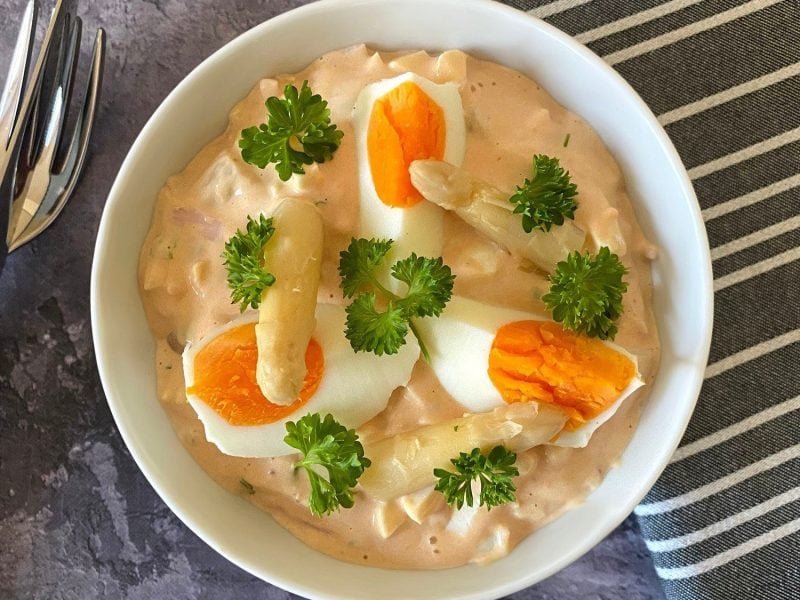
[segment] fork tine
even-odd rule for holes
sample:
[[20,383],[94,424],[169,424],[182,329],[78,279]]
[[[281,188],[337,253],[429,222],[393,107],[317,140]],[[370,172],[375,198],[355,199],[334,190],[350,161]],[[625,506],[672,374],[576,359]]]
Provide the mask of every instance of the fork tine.
[[29,0],[23,16],[20,29],[11,60],[5,86],[0,97],[0,184],[5,177],[14,149],[12,137],[18,123],[20,111],[35,34],[37,7],[35,0]]
[[91,68],[83,103],[83,108],[76,122],[75,131],[70,147],[70,154],[74,154],[74,160],[70,162],[70,171],[68,175],[68,182],[65,189],[71,192],[82,170],[92,129],[96,118],[99,95],[102,83],[105,54],[105,45],[106,35],[103,29],[99,28],[96,33],[93,49]]
[[102,84],[106,37],[104,29],[99,28],[96,33],[93,50],[90,75],[84,97],[83,108],[76,123],[73,139],[70,145],[70,153],[74,152],[75,158],[71,165],[71,171],[68,176],[68,183],[64,188],[71,192],[82,170],[92,129],[96,118],[100,91]]
[[63,185],[55,194],[52,188],[48,192],[48,197],[42,207],[46,213],[36,218],[24,231],[9,242],[9,253],[38,236],[57,218],[69,199],[83,168],[88,148],[88,144],[96,116],[102,79],[105,54],[105,32],[101,27],[96,34],[93,49],[91,68],[81,112],[77,118],[73,135],[64,162],[64,169],[55,177]]
[[[71,104],[74,86],[74,78],[77,68],[77,64],[80,51],[80,44],[82,28],[82,20],[78,17],[74,17],[70,27],[68,43],[66,47],[61,68],[61,82],[64,92],[64,106],[66,111]],[[66,167],[67,157],[67,152],[57,153],[57,157],[60,157],[55,166],[53,172],[61,174]],[[66,133],[62,130],[59,139]],[[61,147],[61,142],[59,141],[57,148]]]

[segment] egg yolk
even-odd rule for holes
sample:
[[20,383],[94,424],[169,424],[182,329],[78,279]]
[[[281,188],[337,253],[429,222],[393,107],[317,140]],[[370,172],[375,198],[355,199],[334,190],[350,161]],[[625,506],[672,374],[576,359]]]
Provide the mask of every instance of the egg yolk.
[[598,340],[577,335],[564,329],[556,323],[544,321],[520,321],[504,325],[497,331],[489,356],[489,377],[506,402],[536,401],[558,405],[570,416],[565,429],[572,431],[594,418],[612,405],[636,375],[635,365],[627,356],[614,350]]
[[212,340],[196,354],[194,361],[195,382],[186,392],[198,397],[229,423],[236,426],[251,426],[272,423],[292,413],[306,403],[318,389],[324,368],[324,359],[322,349],[314,339],[310,340],[305,354],[306,374],[303,386],[296,401],[289,405],[280,405],[269,402],[262,393],[256,381],[256,366],[258,355],[254,322],[232,328]]
[[419,202],[423,198],[411,183],[409,169],[411,162],[420,159],[430,159],[443,160],[446,137],[446,127],[443,110],[414,82],[404,82],[374,102],[367,131],[367,150],[372,179],[378,196],[384,204],[394,207],[407,208]]

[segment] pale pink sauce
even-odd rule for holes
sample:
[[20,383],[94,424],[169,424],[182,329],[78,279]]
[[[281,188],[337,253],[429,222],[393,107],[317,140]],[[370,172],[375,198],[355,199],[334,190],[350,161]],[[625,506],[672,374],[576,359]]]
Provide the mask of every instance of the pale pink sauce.
[[[252,215],[271,212],[282,197],[303,195],[318,199],[325,224],[325,248],[320,301],[341,301],[336,270],[338,254],[358,232],[358,178],[351,114],[357,95],[366,84],[411,70],[436,82],[459,82],[468,135],[464,169],[508,192],[529,174],[531,155],[541,153],[559,157],[578,187],[580,203],[575,222],[589,233],[595,245],[607,245],[621,257],[630,270],[623,318],[615,342],[637,356],[644,380],[650,384],[658,364],[658,337],[651,309],[650,261],[657,253],[639,229],[619,168],[597,135],[582,119],[562,108],[534,82],[515,71],[456,52],[445,53],[441,59],[421,52],[407,55],[377,54],[362,45],[325,54],[299,74],[262,80],[232,111],[226,131],[197,154],[184,171],[170,178],[158,196],[151,227],[141,251],[139,273],[142,298],[157,347],[158,396],[184,446],[217,483],[270,512],[276,520],[309,545],[343,560],[382,567],[432,569],[500,558],[534,530],[584,499],[616,462],[632,435],[647,387],[627,400],[614,417],[595,433],[587,449],[543,447],[520,454],[517,503],[478,512],[465,536],[446,529],[452,511],[434,499],[420,525],[404,515],[394,533],[384,540],[376,526],[381,505],[359,491],[355,507],[321,519],[308,513],[306,478],[293,472],[291,458],[245,459],[226,456],[205,440],[202,425],[186,401],[179,349],[182,344],[239,315],[238,308],[230,304],[225,271],[220,256],[224,242]],[[330,103],[332,119],[345,134],[332,162],[307,167],[307,174],[282,183],[271,166],[263,171],[242,162],[237,145],[240,129],[265,121],[264,99],[281,94],[285,83],[305,80]],[[522,268],[518,261],[450,214],[446,216],[444,259],[457,275],[455,293],[491,303],[529,311],[544,311],[537,298],[548,287],[543,274]],[[396,390],[387,409],[359,430],[363,440],[376,439],[463,414],[464,410],[442,390],[431,370],[419,361],[408,387]],[[239,482],[244,477],[257,491],[249,496]],[[486,550],[480,542],[494,538],[500,541]]]

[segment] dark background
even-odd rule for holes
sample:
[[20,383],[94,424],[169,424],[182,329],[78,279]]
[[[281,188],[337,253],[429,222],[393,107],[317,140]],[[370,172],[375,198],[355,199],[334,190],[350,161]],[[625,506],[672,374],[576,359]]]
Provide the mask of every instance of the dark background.
[[[95,235],[106,196],[117,171],[134,138],[162,99],[194,66],[233,37],[268,18],[305,2],[294,0],[251,1],[127,0],[79,1],[84,27],[82,67],[87,65],[94,27],[105,27],[109,40],[101,103],[85,174],[64,214],[39,239],[8,256],[0,278],[0,598],[166,598],[175,599],[264,597],[278,599],[295,597],[259,581],[221,558],[185,527],[160,500],[134,464],[116,430],[99,383],[92,346],[89,311],[89,280]],[[573,565],[535,587],[513,595],[514,600],[558,598],[607,599],[649,599],[663,596],[634,519],[630,518],[607,539]],[[25,1],[0,0],[0,77],[4,78]]]

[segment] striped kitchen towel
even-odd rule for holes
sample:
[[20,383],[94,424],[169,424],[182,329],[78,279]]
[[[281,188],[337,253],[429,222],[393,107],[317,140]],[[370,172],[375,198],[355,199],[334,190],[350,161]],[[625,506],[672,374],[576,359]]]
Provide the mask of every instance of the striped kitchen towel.
[[635,512],[668,598],[751,599],[800,599],[800,2],[796,0],[505,0],[571,34],[606,60],[634,87],[653,110],[677,147],[696,189],[709,236],[715,281],[715,328],[709,364],[697,408],[682,443],[659,481]]

